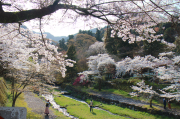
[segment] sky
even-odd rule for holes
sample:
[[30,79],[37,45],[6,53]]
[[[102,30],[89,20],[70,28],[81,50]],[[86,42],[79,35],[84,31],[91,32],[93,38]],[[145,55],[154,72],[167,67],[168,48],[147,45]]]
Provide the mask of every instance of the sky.
[[[80,23],[76,24],[78,25],[69,24],[65,24],[54,26],[48,25],[44,26],[43,31],[44,32],[48,32],[52,34],[54,36],[66,36],[78,33],[80,29],[83,30],[88,30],[93,29],[93,27],[85,26],[82,22]],[[40,32],[40,29],[38,28],[36,29],[31,27],[30,25],[26,24],[25,24],[29,29],[34,31],[36,32]]]
[[[83,30],[89,30],[95,28],[100,28],[105,26],[108,25],[101,22],[105,22],[98,19],[93,18],[93,19],[89,21],[89,18],[85,18],[79,16],[76,20],[76,22],[73,21],[75,20],[72,20],[76,18],[76,16],[72,14],[75,14],[75,12],[70,10],[66,11],[65,16],[63,10],[59,10],[55,12],[49,16],[51,17],[46,16],[42,18],[45,19],[42,23],[43,25],[43,22],[46,23],[42,28],[42,32],[48,32],[55,36],[66,36],[78,33],[80,29]],[[24,24],[28,29],[36,32],[40,32],[39,25],[39,19],[32,20],[24,23]],[[33,8],[33,4],[29,2],[28,3],[28,4],[24,5],[28,8],[26,9],[31,9]],[[85,19],[85,21],[83,20]],[[50,19],[52,20],[49,20]]]
[[[63,13],[59,13],[61,11],[54,13],[53,14],[52,18],[54,19],[49,20],[49,22],[43,25],[42,30],[42,32],[48,32],[52,34],[54,36],[66,36],[78,33],[80,29],[83,30],[88,30],[96,28],[101,28],[107,25],[104,21],[94,18],[91,19],[93,20],[89,20],[89,19],[85,21],[84,20],[82,17],[79,17],[75,22],[71,19],[63,18],[62,19],[60,15]],[[28,29],[36,32],[40,32],[39,25],[39,20],[30,20],[32,21],[25,22],[24,25],[28,27]],[[45,20],[43,21],[48,21],[46,20]]]

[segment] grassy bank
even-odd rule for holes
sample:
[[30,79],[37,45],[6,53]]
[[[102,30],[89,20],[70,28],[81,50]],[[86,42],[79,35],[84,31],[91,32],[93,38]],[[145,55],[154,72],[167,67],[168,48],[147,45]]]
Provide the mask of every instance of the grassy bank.
[[[118,95],[120,95],[127,98],[131,98],[135,100],[140,100],[145,102],[150,103],[150,100],[146,98],[140,97],[131,97],[129,94],[129,92],[123,90],[113,89],[103,89],[100,91],[97,89],[92,88],[94,87],[90,87],[86,88],[88,87],[77,86],[75,87],[73,87],[84,92],[91,94],[91,91],[99,93],[110,93]],[[152,103],[158,105],[162,107],[164,106],[163,103],[158,100],[154,100],[153,98]],[[175,103],[171,103],[171,108],[174,109],[180,109],[180,106]]]
[[[67,110],[70,114],[75,116],[76,117],[80,118],[89,119],[95,118],[102,119],[106,118],[111,119],[119,118],[119,119],[128,117],[132,118],[145,119],[170,119],[167,117],[158,115],[154,115],[144,112],[131,110],[127,108],[123,108],[118,106],[105,104],[102,103],[97,101],[93,101],[94,105],[99,106],[99,107],[112,113],[115,114],[120,115],[118,116],[112,115],[107,112],[102,110],[94,109],[94,113],[90,113],[89,108],[86,104],[79,102],[73,99],[71,99],[62,95],[59,96],[61,97],[55,97],[55,99],[56,103],[67,108]],[[91,101],[89,99],[85,101],[88,103]]]
[[67,110],[70,114],[71,115],[72,115],[81,119],[125,119],[126,117],[115,115],[110,114],[107,112],[102,110],[94,109],[93,112],[90,112],[90,109],[87,104],[82,103],[73,99],[71,99],[67,97],[60,95],[60,97],[55,97],[55,99],[56,103],[67,108]]
[[[145,119],[170,119],[170,118],[163,116],[150,114],[145,112],[137,111],[132,110],[128,108],[123,108],[118,106],[106,104],[96,101],[93,101],[95,106],[98,106],[103,109],[110,111],[112,113],[124,116],[127,116],[132,118]],[[91,101],[88,99],[85,101],[88,103]],[[159,109],[157,108],[153,108],[157,110]]]

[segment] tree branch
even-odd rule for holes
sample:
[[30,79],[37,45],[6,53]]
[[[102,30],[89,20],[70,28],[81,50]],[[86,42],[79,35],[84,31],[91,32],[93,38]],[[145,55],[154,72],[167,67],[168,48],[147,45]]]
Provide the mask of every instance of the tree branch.
[[[82,15],[90,15],[97,18],[104,20],[108,22],[110,22],[106,20],[108,19],[104,19],[98,16],[99,15],[90,14],[92,13],[88,11],[93,9],[83,8],[73,5],[59,4],[55,3],[59,1],[60,0],[56,0],[53,5],[51,5],[47,7],[40,9],[34,9],[25,11],[15,12],[0,12],[0,23],[16,23],[28,21],[36,18],[42,18],[44,16],[51,14],[60,9],[65,9],[78,10],[82,12],[81,16]],[[99,10],[94,10],[97,11]]]

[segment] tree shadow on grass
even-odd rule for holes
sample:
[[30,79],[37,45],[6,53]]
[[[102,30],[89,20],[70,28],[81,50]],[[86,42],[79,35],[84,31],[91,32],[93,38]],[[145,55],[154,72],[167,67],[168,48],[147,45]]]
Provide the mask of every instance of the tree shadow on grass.
[[94,115],[96,115],[96,113],[94,112],[91,113]]

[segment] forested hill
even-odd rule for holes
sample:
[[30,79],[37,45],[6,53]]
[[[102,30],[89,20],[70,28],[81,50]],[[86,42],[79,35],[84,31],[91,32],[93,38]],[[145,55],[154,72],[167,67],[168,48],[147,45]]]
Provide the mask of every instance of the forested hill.
[[[52,39],[54,41],[59,42],[59,40],[63,39],[63,37],[66,42],[68,40],[68,36],[55,36],[48,32],[45,32],[43,33],[47,35],[46,39],[47,38]],[[96,28],[92,29],[90,29],[91,32],[95,34],[96,32]],[[76,33],[77,34],[71,34],[75,36],[78,34]]]
[[43,33],[47,35],[46,38],[51,39],[57,42],[59,42],[59,39],[60,41],[63,37],[66,41],[68,38],[68,36],[54,36],[50,33],[49,32],[45,32]]

